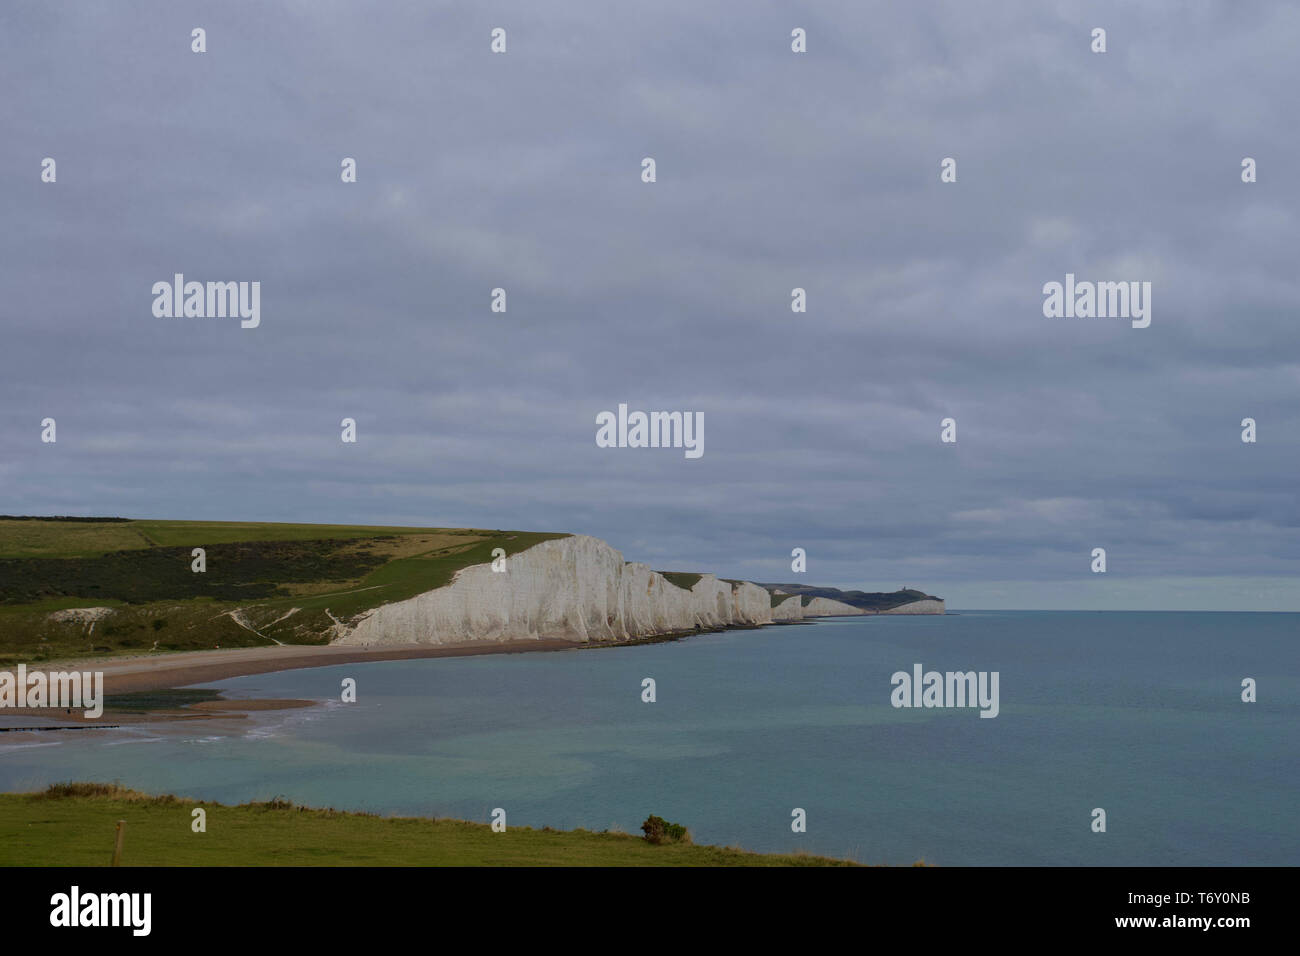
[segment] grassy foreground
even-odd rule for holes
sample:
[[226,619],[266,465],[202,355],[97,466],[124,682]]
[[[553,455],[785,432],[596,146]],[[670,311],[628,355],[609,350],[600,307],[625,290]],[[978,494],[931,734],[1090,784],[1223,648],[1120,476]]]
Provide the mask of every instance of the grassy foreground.
[[[505,833],[494,833],[488,825],[448,819],[402,818],[297,807],[282,800],[233,806],[143,794],[111,784],[58,784],[39,794],[0,794],[0,866],[107,866],[111,863],[116,821],[126,820],[122,866],[827,866],[852,866],[852,862],[801,854],[758,854],[737,849],[679,843],[652,845],[640,837],[610,832],[537,830],[510,826]],[[192,833],[192,810],[202,807],[206,812],[206,833]]]

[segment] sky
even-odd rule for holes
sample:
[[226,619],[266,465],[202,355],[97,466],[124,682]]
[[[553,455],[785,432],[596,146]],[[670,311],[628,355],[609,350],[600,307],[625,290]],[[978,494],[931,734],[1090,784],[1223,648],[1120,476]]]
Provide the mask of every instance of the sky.
[[[0,6],[0,513],[510,528],[594,534],[654,568],[875,590],[917,587],[961,608],[1300,610],[1300,370],[1296,89],[1300,84],[1300,8],[1288,3],[1063,3],[489,2],[16,3]],[[598,448],[595,416],[619,407],[703,414],[704,455],[689,460],[679,448]],[[155,317],[152,287],[182,272],[187,280],[260,282],[260,326],[228,318]],[[1151,322],[1044,316],[1044,285],[1080,280],[1151,282]],[[807,551],[807,573],[791,571],[791,549]],[[791,52],[793,28],[806,30],[807,53]],[[793,288],[806,289],[807,312],[791,311]],[[1242,182],[1242,158],[1256,160],[1257,182]],[[342,419],[356,420],[357,442],[341,441]],[[956,442],[941,442],[942,419],[956,420]],[[356,159],[356,182],[341,181],[343,158]],[[492,312],[492,289],[506,289],[506,312]],[[44,418],[56,419],[56,442],[41,441]],[[195,27],[206,30],[206,53],[191,51]],[[1106,53],[1092,52],[1095,27],[1106,29]],[[490,50],[496,27],[506,30],[506,53]],[[957,181],[941,182],[941,160],[951,157]],[[1256,420],[1256,442],[1241,441],[1245,417]],[[1093,572],[1093,549],[1106,549],[1106,572]],[[44,158],[56,160],[56,181],[42,182]]]

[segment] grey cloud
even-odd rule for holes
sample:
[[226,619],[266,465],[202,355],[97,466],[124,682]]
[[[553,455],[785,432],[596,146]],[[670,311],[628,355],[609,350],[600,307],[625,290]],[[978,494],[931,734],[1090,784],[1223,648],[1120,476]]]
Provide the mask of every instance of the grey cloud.
[[[1157,605],[1226,604],[1264,580],[1271,594],[1300,568],[1297,529],[1297,189],[1288,165],[1299,152],[1292,108],[1300,14],[1283,2],[1252,5],[1250,16],[1181,4],[822,4],[813,10],[674,2],[654,6],[390,4],[8,5],[0,32],[3,331],[0,485],[8,512],[504,526],[591,532],[654,564],[784,580],[791,546],[808,548],[811,580],[844,586],[913,587],[1011,606],[1037,606],[1043,594],[1130,602],[1138,592],[1086,574],[1089,549],[1108,547],[1112,581],[1149,582]],[[706,456],[596,449],[594,415],[618,404],[705,412]],[[263,327],[151,317],[149,286],[179,271],[194,279],[260,279]],[[1043,318],[1041,286],[1066,274],[1154,282],[1153,324]],[[487,54],[489,28],[510,30],[510,53]],[[1107,27],[1111,53],[1088,53],[1091,26]],[[789,29],[809,29],[810,54],[789,54]],[[359,445],[337,442],[341,417],[358,419]],[[958,418],[958,445],[938,443],[940,418]],[[207,27],[209,53],[189,53],[189,28]],[[358,184],[337,181],[342,156],[359,159]],[[59,419],[58,446],[39,443],[43,416]],[[958,184],[937,182],[942,157],[958,158]],[[1260,444],[1241,444],[1238,421],[1257,418]],[[44,155],[60,162],[56,186],[36,178]],[[1239,183],[1244,155],[1260,160],[1259,183]],[[486,309],[495,285],[511,296],[506,316]],[[659,183],[638,181],[644,155],[659,160]],[[809,313],[790,313],[791,287],[808,289]]]

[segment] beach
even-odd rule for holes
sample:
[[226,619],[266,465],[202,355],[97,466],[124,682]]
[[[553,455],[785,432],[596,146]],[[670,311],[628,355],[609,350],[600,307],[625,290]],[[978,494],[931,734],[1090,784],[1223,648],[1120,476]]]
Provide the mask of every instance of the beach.
[[106,694],[111,695],[184,687],[234,677],[278,671],[364,662],[571,649],[580,646],[563,640],[518,640],[502,642],[471,642],[441,645],[419,644],[389,645],[371,648],[366,647],[283,645],[264,647],[157,653],[150,655],[103,657],[53,663],[43,666],[45,670],[103,671]]
[[[172,690],[237,677],[281,671],[353,663],[571,649],[581,646],[563,640],[519,640],[504,642],[476,642],[448,645],[390,645],[382,647],[301,646],[287,645],[105,657],[53,662],[28,670],[103,672],[105,697]],[[115,702],[108,703],[99,717],[91,719],[78,709],[21,707],[0,710],[0,731],[10,743],[29,740],[29,734],[78,729],[110,729],[129,724],[161,723],[182,720],[239,719],[252,712],[312,707],[317,701],[295,698],[253,699],[223,698],[141,709]]]

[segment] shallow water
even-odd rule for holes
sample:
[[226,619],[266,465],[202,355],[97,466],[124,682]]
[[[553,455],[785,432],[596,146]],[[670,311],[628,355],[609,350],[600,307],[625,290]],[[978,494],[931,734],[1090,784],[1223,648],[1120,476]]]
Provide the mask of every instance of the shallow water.
[[[234,696],[320,699],[322,706],[211,721],[61,734],[56,746],[0,745],[0,790],[35,789],[55,780],[117,780],[134,788],[231,802],[280,796],[308,805],[487,820],[494,807],[505,808],[509,825],[637,829],[650,812],[687,825],[697,841],[768,851],[804,850],[884,863],[1103,865],[1300,864],[1300,662],[1297,614],[1070,612],[967,612],[938,617],[876,617],[703,635],[672,643],[578,651],[342,665],[208,682]],[[894,709],[890,675],[920,662],[928,670],[999,671],[1000,716],[981,720],[976,709]],[[338,701],[343,677],[357,679],[358,702]],[[1257,679],[1259,702],[1240,702],[1243,677]],[[807,811],[807,833],[790,832],[793,808]],[[1107,811],[1107,833],[1090,831],[1095,807]],[[644,677],[656,679],[657,702],[640,700]]]

